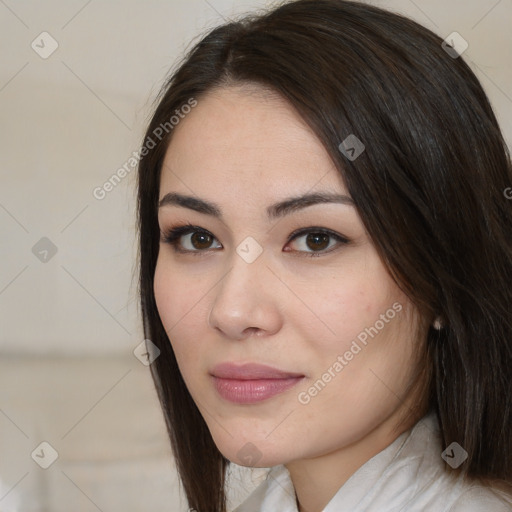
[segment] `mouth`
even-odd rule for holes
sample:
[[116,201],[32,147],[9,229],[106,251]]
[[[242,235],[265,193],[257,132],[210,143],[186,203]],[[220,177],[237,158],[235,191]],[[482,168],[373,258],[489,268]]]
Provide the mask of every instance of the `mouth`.
[[297,384],[305,378],[303,374],[292,372],[283,371],[269,366],[252,363],[242,365],[238,365],[231,363],[222,363],[214,368],[210,374],[213,380],[213,384],[219,395],[224,399],[230,402],[238,404],[251,404],[260,402],[271,398],[286,391]]

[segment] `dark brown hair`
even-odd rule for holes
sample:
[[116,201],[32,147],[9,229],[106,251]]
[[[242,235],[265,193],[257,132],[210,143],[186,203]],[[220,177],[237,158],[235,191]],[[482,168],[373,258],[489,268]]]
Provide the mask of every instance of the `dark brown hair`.
[[[184,384],[168,337],[158,315],[152,286],[159,248],[158,203],[161,165],[172,134],[171,128],[158,138],[155,131],[192,98],[200,102],[202,94],[220,86],[249,83],[258,84],[279,93],[295,108],[319,138],[338,169],[372,241],[390,273],[428,321],[441,314],[445,327],[428,331],[424,359],[430,377],[425,397],[439,419],[444,447],[456,440],[469,454],[462,468],[468,478],[504,484],[512,482],[512,316],[512,210],[502,191],[512,184],[510,157],[491,106],[479,82],[462,57],[453,58],[442,47],[442,38],[407,18],[362,3],[339,0],[300,0],[287,3],[266,14],[254,15],[214,28],[194,46],[163,88],[145,138],[156,143],[140,161],[138,180],[140,294],[144,333],[162,351],[151,367],[168,430],[178,469],[190,506],[198,511],[222,512],[226,510],[225,475],[229,462],[216,448],[205,422]],[[365,150],[356,160],[347,159],[338,148],[341,142],[352,133],[365,144]]]

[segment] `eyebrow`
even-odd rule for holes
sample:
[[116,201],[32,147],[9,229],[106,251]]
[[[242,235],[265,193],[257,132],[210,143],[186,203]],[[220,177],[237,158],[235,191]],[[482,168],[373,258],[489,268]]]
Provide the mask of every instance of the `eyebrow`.
[[[336,203],[354,206],[354,200],[348,196],[327,192],[318,192],[289,198],[274,204],[267,207],[267,217],[271,220],[288,215],[307,207],[318,204],[327,203]],[[159,202],[159,208],[166,206],[178,206],[186,208],[222,219],[222,212],[220,207],[216,204],[196,197],[184,195],[173,192],[168,192]]]

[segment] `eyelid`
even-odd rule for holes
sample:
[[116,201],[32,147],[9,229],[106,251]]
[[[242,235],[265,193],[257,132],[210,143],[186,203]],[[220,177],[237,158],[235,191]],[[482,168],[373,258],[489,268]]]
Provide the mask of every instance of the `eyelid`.
[[330,229],[318,226],[310,226],[305,228],[300,228],[291,233],[287,242],[286,245],[300,237],[311,233],[318,234],[324,234],[336,240],[337,244],[327,250],[317,251],[285,251],[288,252],[295,252],[298,256],[313,257],[318,257],[325,256],[340,249],[341,246],[349,244],[350,240],[346,237]]
[[349,243],[350,241],[348,238],[330,229],[319,226],[309,226],[305,228],[300,228],[292,232],[290,235],[287,243],[288,243],[299,235],[311,233],[321,233],[326,234],[345,243]]
[[181,237],[189,234],[198,232],[207,234],[216,240],[218,239],[209,231],[201,227],[188,223],[186,224],[180,225],[164,230],[159,231],[161,235],[160,242],[172,245],[174,250],[179,253],[198,255],[209,252],[213,249],[197,250],[179,249],[178,242]]

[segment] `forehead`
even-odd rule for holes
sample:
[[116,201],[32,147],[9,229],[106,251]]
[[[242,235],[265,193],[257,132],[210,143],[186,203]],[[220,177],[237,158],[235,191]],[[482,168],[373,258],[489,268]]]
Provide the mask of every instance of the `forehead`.
[[274,190],[286,188],[295,193],[306,193],[319,184],[337,192],[346,192],[339,174],[322,143],[290,104],[276,93],[253,86],[219,88],[199,98],[197,106],[175,127],[162,169],[160,198],[169,189],[177,188],[183,191],[199,193],[216,192],[227,186],[232,193],[271,196],[270,184]]

